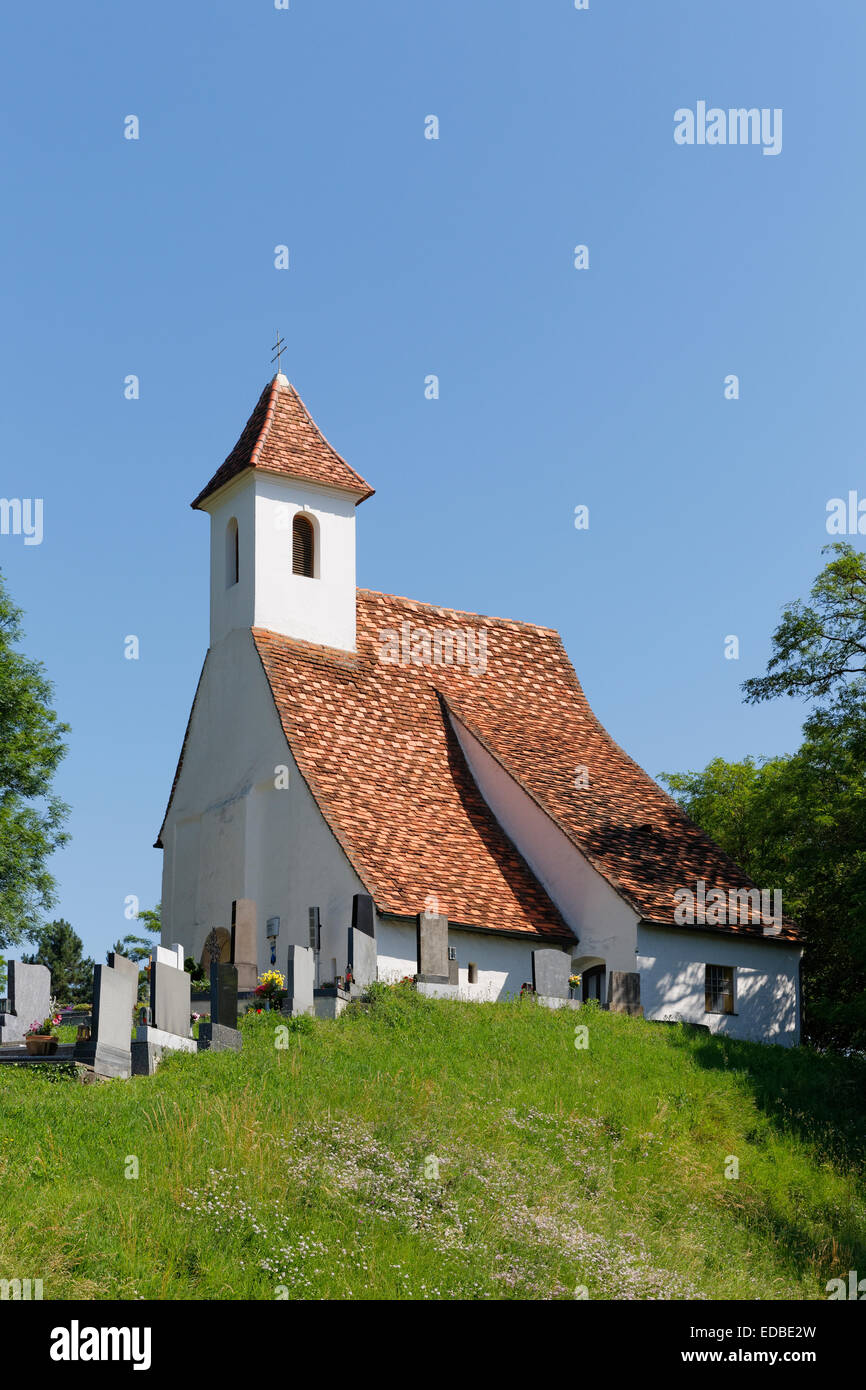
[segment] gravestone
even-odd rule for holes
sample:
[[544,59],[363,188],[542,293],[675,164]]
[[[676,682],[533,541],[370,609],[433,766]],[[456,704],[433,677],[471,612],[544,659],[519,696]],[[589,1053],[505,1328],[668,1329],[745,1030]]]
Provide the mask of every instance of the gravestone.
[[312,1016],[315,1012],[314,1002],[315,980],[315,953],[311,948],[295,945],[289,945],[286,978],[287,993],[281,1011],[289,1015],[305,1014]]
[[152,958],[150,980],[151,1025],[159,1031],[186,1039],[190,1036],[191,990],[191,976],[184,970]]
[[238,969],[238,988],[242,991],[254,991],[258,983],[258,962],[256,912],[256,905],[253,900],[242,899],[232,902],[231,961]]
[[459,985],[459,962],[455,959],[449,959],[448,964],[448,971],[449,983],[454,986]]
[[159,963],[168,965],[183,970],[185,958],[183,946],[179,944],[175,943],[169,949],[158,944],[155,949],[154,957]]
[[375,917],[373,899],[369,894],[354,894],[352,901],[352,918],[351,923],[352,929],[363,933],[370,937],[375,938]]
[[108,957],[108,966],[118,972],[127,980],[130,993],[130,1018],[138,1001],[140,970],[139,964],[114,952],[109,952]]
[[569,977],[572,972],[571,955],[563,950],[544,948],[532,951],[532,965],[533,987],[536,994],[544,998],[567,999],[569,995]]
[[237,1001],[238,989],[238,977],[236,967],[230,964],[219,964],[211,967],[210,980],[211,1022],[230,1029],[237,1029],[238,1011]]
[[10,961],[7,966],[8,992],[7,1008],[0,1016],[0,1044],[23,1042],[26,1033],[34,1023],[41,1023],[48,1015],[51,1005],[51,977],[49,968],[40,964],[33,965],[18,961]]
[[640,972],[630,972],[610,971],[608,982],[608,1010],[612,1012],[621,1012],[634,1016],[643,1017],[643,1010],[640,1000]]
[[130,972],[127,967],[134,963],[115,955],[115,962],[123,960],[123,966],[97,965],[94,970],[91,1038],[75,1043],[74,1059],[92,1067],[96,1076],[128,1078],[132,1073],[131,1038],[133,1000],[131,996]]
[[314,964],[314,987],[318,988],[320,980],[321,924],[319,907],[309,907],[308,913],[309,921],[309,948],[313,952]]
[[[150,972],[150,1022],[138,1026],[132,1048],[132,1075],[153,1075],[165,1053],[181,1051],[196,1052],[199,1044],[190,1036],[191,990],[191,976],[182,968],[178,968],[177,962],[184,959],[183,946],[175,946],[160,959],[158,953],[166,948],[158,948],[151,959]],[[166,955],[170,955],[172,963],[166,963]]]
[[375,937],[368,934],[364,929],[354,926],[349,929],[348,944],[348,965],[351,970],[353,984],[362,990],[378,979],[377,948]]
[[240,1051],[242,1047],[242,1038],[237,1026],[237,970],[232,964],[219,964],[211,966],[210,981],[211,1017],[210,1022],[199,1022],[198,1049],[218,1051],[231,1050]]
[[214,928],[207,936],[201,953],[200,962],[205,969],[209,969],[212,964],[230,963],[231,953],[231,934],[226,928]]
[[199,1031],[197,1043],[198,1051],[223,1051],[232,1050],[238,1052],[242,1050],[242,1035],[240,1030],[223,1026],[217,1023],[203,1023],[199,1023]]
[[442,914],[429,915],[420,912],[417,917],[417,979],[425,983],[449,983],[448,951],[448,918]]

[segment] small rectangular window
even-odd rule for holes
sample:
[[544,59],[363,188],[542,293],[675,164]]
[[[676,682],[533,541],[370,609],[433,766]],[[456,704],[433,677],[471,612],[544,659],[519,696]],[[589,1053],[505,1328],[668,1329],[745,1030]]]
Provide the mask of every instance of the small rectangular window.
[[706,964],[705,998],[706,1013],[734,1014],[734,972],[732,967]]

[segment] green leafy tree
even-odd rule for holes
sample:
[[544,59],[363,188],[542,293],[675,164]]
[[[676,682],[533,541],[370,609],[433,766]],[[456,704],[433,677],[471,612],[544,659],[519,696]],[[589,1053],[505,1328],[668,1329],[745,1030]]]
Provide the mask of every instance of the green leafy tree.
[[146,959],[151,955],[153,948],[152,943],[141,937],[129,934],[121,940],[116,941],[107,954],[114,952],[134,962],[139,962]]
[[820,700],[841,690],[850,676],[858,677],[866,673],[866,556],[846,542],[838,542],[824,548],[824,553],[832,552],[835,558],[828,562],[813,584],[809,602],[795,601],[783,609],[782,619],[772,638],[773,650],[765,676],[749,678],[743,686],[747,703],[759,703],[785,694]]
[[747,698],[754,702],[785,693],[823,700],[804,722],[802,746],[790,756],[730,763],[714,758],[703,771],[661,775],[688,814],[739,863],[762,888],[782,888],[784,910],[802,929],[805,947],[803,967],[805,1037],[821,1046],[866,1049],[866,680],[859,673],[866,670],[866,557],[841,544],[832,547],[836,555],[814,582],[811,605],[794,604],[785,609],[766,676],[746,682]]
[[68,730],[51,708],[52,688],[39,663],[23,655],[15,646],[22,638],[21,611],[12,603],[0,574],[0,946],[11,946],[26,938],[32,940],[45,912],[54,904],[55,882],[46,865],[51,854],[69,838],[62,828],[69,808],[51,792],[52,777],[67,748],[63,739]]
[[83,943],[66,919],[58,919],[38,928],[31,936],[37,950],[31,955],[25,955],[21,958],[28,963],[45,965],[50,969],[52,994],[63,1004],[90,1000],[92,995],[94,962],[91,958],[83,956]]
[[160,935],[162,930],[161,913],[161,903],[157,903],[154,908],[139,911],[137,920],[141,922],[145,930],[156,935]]

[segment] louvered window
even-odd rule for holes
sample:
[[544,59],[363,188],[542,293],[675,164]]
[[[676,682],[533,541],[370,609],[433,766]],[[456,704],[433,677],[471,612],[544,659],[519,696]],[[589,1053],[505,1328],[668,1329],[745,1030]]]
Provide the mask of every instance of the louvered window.
[[295,516],[293,523],[293,574],[308,577],[314,577],[314,532],[312,524],[305,516],[299,514]]

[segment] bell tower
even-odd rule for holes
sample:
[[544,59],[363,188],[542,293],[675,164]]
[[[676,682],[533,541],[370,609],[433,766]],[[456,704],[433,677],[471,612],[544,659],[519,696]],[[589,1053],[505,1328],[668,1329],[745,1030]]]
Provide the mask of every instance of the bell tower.
[[374,492],[323,437],[287,377],[279,372],[264,390],[235,447],[191,506],[207,512],[211,521],[211,569],[210,644],[212,648],[236,628],[262,628],[287,637],[351,652],[355,650],[356,579],[355,574],[355,507]]

